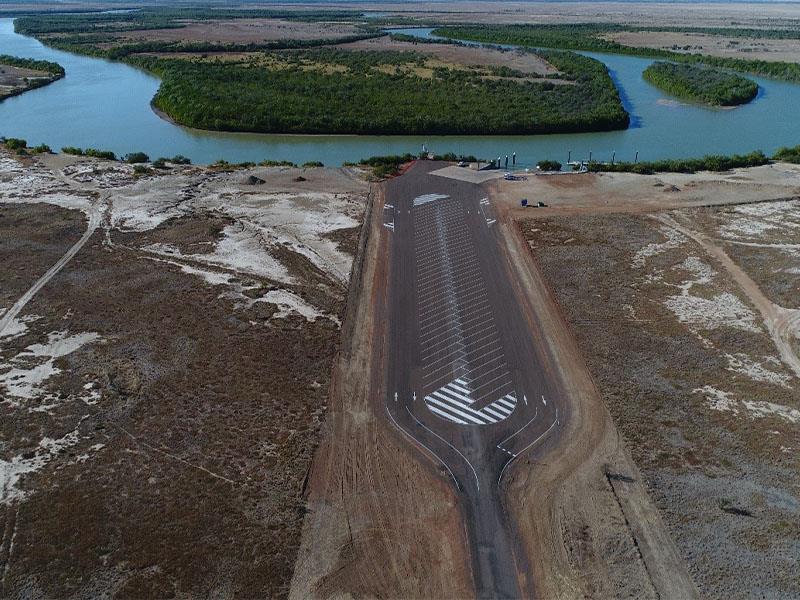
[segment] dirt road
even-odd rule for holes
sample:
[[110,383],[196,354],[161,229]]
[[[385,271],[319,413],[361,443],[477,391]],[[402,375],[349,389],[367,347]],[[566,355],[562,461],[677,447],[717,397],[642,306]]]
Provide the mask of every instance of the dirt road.
[[724,250],[703,234],[682,225],[670,216],[661,214],[654,217],[659,221],[693,240],[702,246],[708,254],[720,262],[752,303],[759,311],[783,362],[800,378],[800,360],[792,345],[800,320],[800,310],[781,307],[769,300],[761,289],[744,270],[731,259]]
[[99,211],[91,209],[88,215],[89,217],[86,230],[80,239],[39,279],[16,302],[5,312],[0,320],[0,337],[3,336],[6,330],[19,315],[24,308],[43,287],[75,256],[91,237],[100,224],[101,217]]

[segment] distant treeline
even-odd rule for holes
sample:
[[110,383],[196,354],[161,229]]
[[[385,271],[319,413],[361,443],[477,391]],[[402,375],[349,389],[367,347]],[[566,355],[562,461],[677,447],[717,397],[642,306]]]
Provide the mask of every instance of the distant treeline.
[[[567,52],[547,52],[542,55],[575,85],[564,85],[516,78],[492,79],[470,70],[435,69],[432,77],[422,77],[411,72],[376,69],[381,65],[390,66],[416,60],[413,53],[381,52],[357,52],[323,49],[289,53],[281,58],[298,62],[294,67],[275,69],[239,63],[219,64],[135,56],[127,61],[159,74],[163,82],[152,104],[181,124],[204,129],[285,133],[429,134],[525,134],[614,130],[627,127],[629,120],[610,77],[602,62]],[[334,69],[304,69],[301,61]]]
[[265,42],[237,43],[195,41],[197,42],[157,40],[123,43],[110,47],[105,46],[116,41],[113,37],[105,35],[73,35],[47,39],[48,45],[66,51],[116,60],[121,60],[132,55],[144,53],[192,53],[231,52],[241,53],[289,49],[301,49],[348,43],[380,36],[380,33],[366,33],[334,38],[294,40],[290,39]]
[[331,21],[357,19],[361,13],[350,11],[326,10],[297,11],[264,9],[222,9],[200,8],[173,9],[167,8],[150,8],[124,13],[91,13],[64,15],[36,15],[17,18],[14,23],[15,31],[27,35],[47,35],[41,40],[50,46],[70,52],[113,59],[122,59],[132,54],[142,53],[211,52],[252,52],[279,49],[297,49],[351,42],[386,35],[373,26],[357,26],[362,32],[333,38],[296,40],[292,39],[245,43],[231,43],[208,41],[196,41],[144,40],[132,42],[118,38],[113,34],[143,30],[185,28],[188,22],[217,19],[271,18],[311,22],[321,20]]
[[339,10],[305,10],[301,11],[268,9],[165,8],[145,8],[137,11],[112,13],[106,12],[63,14],[43,14],[20,17],[15,20],[15,31],[27,35],[58,33],[117,32],[151,29],[182,28],[186,26],[186,21],[195,21],[225,19],[276,18],[288,20],[314,22],[321,20],[329,21],[356,20],[362,17],[360,12]]
[[693,173],[699,171],[724,171],[736,168],[760,166],[770,163],[770,159],[761,151],[755,151],[744,155],[735,154],[730,156],[714,155],[708,155],[702,158],[686,159],[669,159],[656,161],[631,163],[627,162],[606,163],[590,162],[587,169],[591,172],[626,172],[642,174],[650,174],[662,172]]
[[800,28],[782,29],[769,29],[733,27],[684,27],[676,26],[660,27],[640,26],[636,27],[620,26],[620,30],[629,31],[642,31],[671,32],[717,36],[736,38],[777,39],[783,40],[788,39],[800,39]]
[[733,106],[747,103],[758,95],[758,86],[755,82],[737,75],[716,69],[681,63],[655,62],[642,72],[644,79],[659,88],[677,97],[689,100],[717,106]]
[[390,33],[390,39],[394,41],[407,42],[418,44],[445,44],[461,46],[466,46],[467,44],[459,40],[446,38],[442,39],[430,38],[424,38],[408,34],[400,33]]
[[600,37],[605,34],[621,31],[649,30],[653,29],[604,24],[583,23],[562,25],[473,25],[440,27],[432,32],[437,35],[449,38],[475,41],[492,44],[508,44],[534,48],[553,48],[632,55],[650,58],[663,58],[678,62],[699,63],[789,81],[800,81],[800,64],[794,63],[709,56],[698,54],[687,54],[666,50],[628,46]]
[[63,67],[57,63],[48,61],[17,57],[3,54],[0,57],[0,65],[5,65],[45,72],[59,76],[64,76],[65,72]]

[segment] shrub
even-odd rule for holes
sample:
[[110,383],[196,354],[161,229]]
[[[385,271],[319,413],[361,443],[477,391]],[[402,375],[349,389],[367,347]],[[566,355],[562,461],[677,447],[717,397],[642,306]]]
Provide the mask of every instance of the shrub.
[[417,158],[409,153],[402,155],[375,156],[361,160],[360,165],[372,167],[373,175],[378,178],[385,178],[397,174],[401,165],[412,161]]
[[563,165],[559,162],[554,160],[542,160],[537,163],[537,167],[542,171],[560,171]]
[[135,152],[127,154],[123,157],[124,161],[131,164],[140,163],[145,163],[149,161],[149,156],[142,152]]
[[790,147],[783,147],[776,151],[773,158],[776,160],[793,163],[796,164],[800,164],[800,145],[789,148]]
[[769,163],[769,158],[760,151],[755,151],[748,154],[727,156],[715,155],[709,155],[702,158],[686,159],[670,159],[657,161],[636,163],[620,162],[613,164],[593,162],[588,165],[588,170],[595,172],[629,172],[641,174],[650,174],[658,172],[669,172],[692,173],[705,170],[710,171],[723,171],[735,168],[758,166]]
[[85,155],[91,157],[109,160],[116,160],[116,156],[114,152],[95,149],[93,148],[87,148],[84,152]]
[[259,166],[266,167],[295,167],[297,166],[294,162],[283,160],[279,161],[267,159],[258,163]]
[[23,139],[17,138],[8,138],[5,140],[5,144],[8,149],[13,150],[23,149],[27,147],[27,141]]
[[303,168],[324,167],[323,163],[319,161],[309,161],[302,164]]

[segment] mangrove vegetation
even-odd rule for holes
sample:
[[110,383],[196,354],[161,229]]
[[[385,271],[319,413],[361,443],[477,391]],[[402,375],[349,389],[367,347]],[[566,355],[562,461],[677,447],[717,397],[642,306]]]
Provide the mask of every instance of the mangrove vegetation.
[[717,106],[735,106],[749,102],[758,95],[758,85],[751,80],[726,71],[694,65],[663,62],[655,62],[644,70],[643,75],[645,80],[662,90],[681,99]]
[[541,81],[510,69],[490,72],[471,68],[426,67],[424,56],[413,52],[348,51],[328,48],[293,52],[273,52],[259,60],[240,62],[191,61],[139,56],[128,60],[159,75],[163,82],[153,101],[154,106],[181,124],[204,129],[274,133],[437,134],[526,134],[612,130],[626,128],[630,119],[603,63],[569,52],[546,52],[541,55],[560,71],[563,82]]
[[730,156],[716,155],[710,155],[700,158],[673,159],[645,162],[617,162],[613,163],[591,162],[587,165],[589,172],[626,172],[642,174],[651,174],[661,172],[692,173],[699,171],[714,171],[718,172],[725,171],[735,168],[761,166],[769,163],[770,159],[762,151],[754,151],[744,155],[736,154]]
[[[724,68],[739,72],[796,82],[800,82],[800,64],[795,63],[710,56],[697,54],[688,54],[667,50],[623,45],[608,38],[608,34],[623,31],[651,30],[658,29],[606,24],[580,23],[576,24],[512,25],[472,25],[439,27],[433,31],[434,35],[452,39],[468,40],[491,44],[508,44],[531,48],[550,48],[611,53],[644,57],[668,59],[675,62],[702,63],[708,66]],[[794,31],[785,31],[787,37],[794,35]],[[688,33],[690,28],[675,28]]]

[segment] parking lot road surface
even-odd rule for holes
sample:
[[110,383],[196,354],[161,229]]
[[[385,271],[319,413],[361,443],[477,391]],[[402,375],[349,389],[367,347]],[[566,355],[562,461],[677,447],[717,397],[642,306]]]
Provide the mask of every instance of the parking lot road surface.
[[390,237],[390,310],[386,407],[391,423],[450,479],[458,494],[467,527],[476,592],[479,597],[507,598],[532,596],[532,589],[520,589],[519,580],[529,582],[527,561],[502,504],[503,479],[516,460],[534,455],[539,446],[558,433],[564,416],[558,382],[551,380],[549,359],[536,340],[537,333],[523,315],[519,298],[511,281],[511,269],[498,237],[495,214],[483,188],[479,184],[431,175],[442,163],[418,162],[405,175],[387,182],[384,224]]

